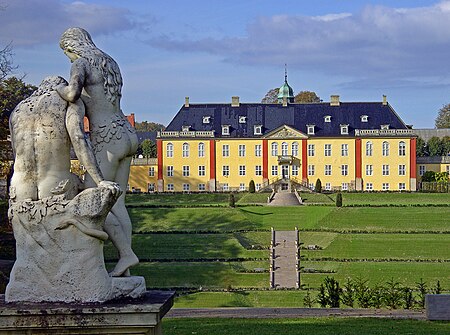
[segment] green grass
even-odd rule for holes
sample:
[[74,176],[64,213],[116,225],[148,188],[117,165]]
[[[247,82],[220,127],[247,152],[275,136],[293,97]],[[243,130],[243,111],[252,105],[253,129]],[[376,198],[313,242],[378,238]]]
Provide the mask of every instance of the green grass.
[[[179,194],[166,193],[162,194],[126,194],[126,205],[143,206],[149,205],[154,206],[161,206],[168,205],[172,206],[181,205],[179,206],[188,205],[221,205],[228,206],[229,194],[225,193],[209,193],[187,194]],[[237,202],[245,193],[238,193],[234,195]]]
[[[343,193],[343,206],[354,205],[361,205],[365,204],[378,205],[392,204],[403,205],[413,205],[442,204],[446,205],[450,204],[450,193],[404,193],[391,192],[387,193]],[[335,200],[335,193],[330,196]]]
[[277,319],[243,319],[235,318],[231,319],[221,318],[165,318],[163,322],[163,330],[165,334],[176,335],[196,334],[233,335],[271,335],[275,334],[292,335],[304,334],[325,335],[333,334],[346,335],[384,335],[388,334],[403,335],[442,335],[450,333],[450,324],[442,322],[434,322],[414,320],[362,318],[313,318],[285,319],[281,318]]
[[[140,259],[162,259],[181,259],[185,260],[189,259],[193,260],[201,258],[214,260],[220,258],[220,259],[241,258],[268,258],[269,254],[269,250],[246,250],[232,234],[148,234],[144,235],[136,234],[133,237],[133,250]],[[116,254],[114,249],[109,242],[105,249],[105,259],[116,258]]]
[[317,240],[316,244],[325,247],[325,249],[315,251],[305,250],[301,253],[308,257],[326,257],[349,258],[387,258],[414,259],[445,259],[450,260],[450,234],[352,234],[336,234],[331,243],[326,240]]

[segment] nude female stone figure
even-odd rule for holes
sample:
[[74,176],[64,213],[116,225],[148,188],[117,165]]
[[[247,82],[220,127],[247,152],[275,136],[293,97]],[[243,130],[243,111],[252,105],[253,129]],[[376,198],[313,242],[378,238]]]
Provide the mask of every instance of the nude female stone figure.
[[[138,146],[138,140],[134,130],[128,122],[121,110],[120,105],[122,79],[118,65],[111,57],[96,47],[87,31],[81,28],[70,28],[63,33],[60,42],[60,46],[72,62],[69,86],[60,86],[57,91],[65,101],[74,102],[80,98],[84,103],[91,130],[90,137],[94,152],[102,173],[105,179],[117,182],[124,191],[127,186],[131,160]],[[138,264],[138,259],[131,248],[131,238],[132,228],[130,219],[125,206],[125,192],[119,198],[106,219],[105,229],[119,253],[119,260],[114,269],[109,275],[114,276],[129,275],[129,267]],[[87,187],[92,187],[96,184],[88,175],[85,182]]]

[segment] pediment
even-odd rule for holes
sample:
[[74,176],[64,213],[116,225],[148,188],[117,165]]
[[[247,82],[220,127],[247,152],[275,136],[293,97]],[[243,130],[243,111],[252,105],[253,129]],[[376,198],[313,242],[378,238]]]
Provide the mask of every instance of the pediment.
[[294,128],[287,125],[283,125],[273,130],[264,136],[264,138],[273,139],[277,138],[278,139],[307,139],[308,137],[307,135],[300,131]]

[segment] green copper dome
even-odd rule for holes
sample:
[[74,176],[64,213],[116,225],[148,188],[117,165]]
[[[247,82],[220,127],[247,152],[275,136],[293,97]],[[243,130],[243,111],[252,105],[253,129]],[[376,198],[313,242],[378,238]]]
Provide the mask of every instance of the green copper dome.
[[293,103],[294,101],[294,92],[292,88],[289,85],[287,81],[287,72],[285,72],[285,81],[283,85],[279,88],[279,92],[277,97],[278,101],[278,103],[282,103],[283,102],[283,98],[286,97],[287,98],[287,102]]

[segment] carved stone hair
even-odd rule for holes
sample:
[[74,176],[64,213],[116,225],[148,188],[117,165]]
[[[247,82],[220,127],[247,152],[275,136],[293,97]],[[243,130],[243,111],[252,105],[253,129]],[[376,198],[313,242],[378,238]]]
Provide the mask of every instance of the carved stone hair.
[[81,28],[68,28],[62,35],[60,41],[60,47],[64,50],[75,54],[85,59],[94,67],[102,72],[104,84],[104,91],[109,101],[113,103],[119,100],[121,96],[122,80],[121,74],[118,65],[109,55],[97,48],[88,32]]

